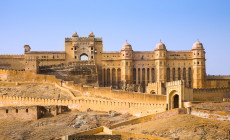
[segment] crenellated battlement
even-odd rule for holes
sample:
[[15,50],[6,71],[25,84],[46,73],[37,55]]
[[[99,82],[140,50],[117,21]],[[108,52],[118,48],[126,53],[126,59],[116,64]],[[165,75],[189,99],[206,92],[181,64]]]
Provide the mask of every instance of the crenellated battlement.
[[9,73],[15,74],[19,74],[20,72],[20,75],[23,71],[24,73],[24,70],[10,70],[0,69],[0,74],[11,74]]
[[230,75],[207,75],[206,79],[207,77],[207,80],[230,80]]
[[176,81],[168,82],[166,84],[166,87],[171,86],[183,85],[184,84],[184,80],[180,80]]
[[204,93],[217,92],[230,92],[230,87],[224,87],[220,88],[201,88],[193,89],[193,93]]
[[166,104],[160,104],[142,103],[130,102],[101,99],[87,99],[81,98],[73,100],[64,100],[52,99],[36,98],[30,97],[12,96],[0,95],[0,106],[8,106],[29,105],[43,105],[41,106],[50,105],[63,105],[67,106],[72,109],[77,109],[81,111],[85,111],[89,108],[95,110],[105,111],[114,110],[120,112],[128,112],[134,115],[135,114],[146,115],[158,112],[164,112],[166,108]]

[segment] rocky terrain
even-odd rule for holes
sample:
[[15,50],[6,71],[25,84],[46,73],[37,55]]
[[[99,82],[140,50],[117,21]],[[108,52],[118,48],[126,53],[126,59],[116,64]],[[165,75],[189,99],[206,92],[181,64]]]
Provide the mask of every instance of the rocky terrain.
[[194,105],[193,106],[193,107],[201,109],[209,110],[214,111],[222,111],[228,113],[230,113],[230,102],[212,103],[214,102],[205,102],[207,103],[202,103]]
[[230,122],[221,121],[217,121],[206,119],[201,118],[194,116],[186,114],[182,115],[178,115],[168,118],[159,119],[146,122],[134,125],[130,125],[125,127],[116,128],[116,130],[128,132],[138,133],[150,135],[163,137],[171,139],[192,140],[225,140],[230,139]]
[[21,140],[28,140],[53,139],[58,138],[65,135],[68,135],[76,133],[101,126],[109,126],[115,123],[117,123],[126,120],[136,118],[128,114],[119,114],[113,111],[109,113],[103,112],[96,112],[92,111],[88,112],[84,112],[72,111],[73,112],[69,112],[62,114],[60,114],[54,117],[50,117],[42,118],[38,120],[22,120],[4,119],[0,119],[0,140],[6,140],[10,139]]
[[0,95],[16,96],[29,97],[43,98],[52,99],[71,99],[71,97],[67,94],[59,89],[55,87],[46,85],[28,84],[25,85],[11,86],[0,85]]

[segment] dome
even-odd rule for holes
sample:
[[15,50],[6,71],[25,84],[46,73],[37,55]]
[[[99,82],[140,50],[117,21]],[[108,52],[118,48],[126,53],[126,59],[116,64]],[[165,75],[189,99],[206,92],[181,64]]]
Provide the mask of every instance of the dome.
[[73,33],[72,37],[79,37],[77,33],[75,31],[74,34]]
[[161,42],[161,39],[160,42],[156,45],[155,49],[158,50],[166,49],[166,48],[165,44]]
[[31,47],[28,45],[24,45],[24,48],[28,47],[29,48]]
[[192,50],[193,49],[203,49],[203,44],[201,42],[197,41],[193,44]]
[[132,47],[127,41],[126,39],[126,43],[122,45],[122,50],[132,50]]
[[94,32],[90,32],[89,36],[87,37],[94,37],[96,36],[92,33]]

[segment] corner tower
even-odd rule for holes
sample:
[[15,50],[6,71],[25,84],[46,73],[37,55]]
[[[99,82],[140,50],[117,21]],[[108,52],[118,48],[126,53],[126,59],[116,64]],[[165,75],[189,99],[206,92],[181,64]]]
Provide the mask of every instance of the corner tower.
[[126,40],[126,42],[122,47],[121,52],[120,50],[121,56],[121,69],[122,67],[121,76],[121,80],[123,84],[124,85],[128,84],[132,84],[133,83],[132,79],[133,81],[133,52],[132,47]]
[[205,87],[206,71],[205,60],[206,62],[205,56],[205,52],[203,46],[204,45],[200,42],[198,41],[194,43],[191,51],[192,51],[193,55],[192,53],[193,59],[193,88],[203,88]]
[[156,45],[155,50],[155,58],[156,74],[156,82],[161,82],[166,83],[166,54],[167,52],[165,44],[161,42],[161,39],[160,42]]

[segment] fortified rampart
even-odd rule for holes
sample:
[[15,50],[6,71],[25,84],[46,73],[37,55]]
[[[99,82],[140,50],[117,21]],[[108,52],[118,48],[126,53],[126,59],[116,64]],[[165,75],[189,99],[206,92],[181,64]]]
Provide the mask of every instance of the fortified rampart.
[[81,92],[84,94],[88,95],[104,97],[108,98],[117,99],[125,101],[134,102],[144,103],[161,104],[166,104],[166,96],[164,95],[156,95],[148,94],[133,92],[129,92],[121,90],[112,90],[112,87],[98,87],[88,86],[76,85],[72,82],[64,82],[64,87],[65,85],[67,86],[74,90],[76,90]]
[[90,108],[90,109],[100,111],[107,111],[114,110],[118,112],[123,113],[129,112],[129,113],[137,116],[141,116],[151,114],[158,112],[162,112],[166,110],[166,104],[160,104],[142,103],[128,102],[120,101],[116,101],[101,99],[86,99],[80,98],[76,100],[64,100],[48,99],[36,98],[28,97],[8,96],[0,95],[0,106],[13,106],[34,105],[39,105],[43,106],[58,105],[67,106],[71,109],[76,109],[80,111],[85,111]]
[[224,93],[226,93],[230,94],[230,87],[225,87],[227,88],[213,88],[197,89],[193,89],[193,100],[196,101],[223,101],[224,95]]
[[0,69],[8,69],[21,70],[25,69],[25,62],[24,55],[0,55]]
[[230,80],[230,75],[207,75],[206,79],[207,77],[207,80],[221,80],[225,79],[226,80]]

